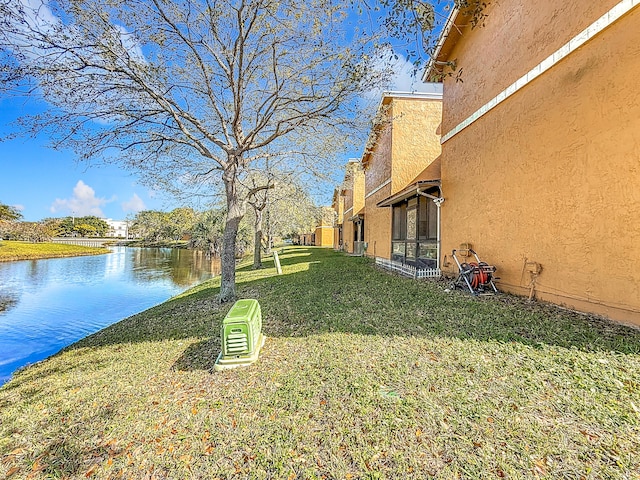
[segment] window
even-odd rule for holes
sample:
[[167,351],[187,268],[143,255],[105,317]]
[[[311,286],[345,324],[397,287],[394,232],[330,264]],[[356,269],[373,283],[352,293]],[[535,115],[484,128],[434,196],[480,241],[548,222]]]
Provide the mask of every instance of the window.
[[435,203],[431,199],[423,198],[427,201],[428,209],[427,207],[428,217],[428,234],[427,238],[433,240],[437,240],[437,232],[438,228],[437,221],[437,210],[438,208]]
[[409,261],[415,261],[416,257],[416,243],[414,242],[407,242],[406,245],[406,259]]
[[437,207],[431,199],[420,195],[418,207],[418,239],[423,240],[429,239],[434,241],[437,237]]
[[404,263],[405,259],[405,249],[406,245],[404,241],[400,242],[395,242],[395,240],[392,244],[392,260],[395,261]]
[[419,205],[418,209],[419,213],[418,226],[418,239],[424,239],[428,238],[428,216],[427,212],[428,210],[428,206],[427,202],[430,200],[425,197],[421,196],[419,199]]
[[406,203],[403,202],[402,204],[393,207],[393,214],[392,237],[393,240],[404,240],[406,237]]
[[414,265],[422,268],[425,267],[434,268],[437,260],[437,243],[438,219],[437,206],[430,198],[420,195],[402,202],[393,206],[392,215],[392,260]]
[[437,264],[437,243],[434,241],[429,241],[427,242],[420,242],[418,245],[418,256],[416,260],[416,266],[420,268],[436,268]]

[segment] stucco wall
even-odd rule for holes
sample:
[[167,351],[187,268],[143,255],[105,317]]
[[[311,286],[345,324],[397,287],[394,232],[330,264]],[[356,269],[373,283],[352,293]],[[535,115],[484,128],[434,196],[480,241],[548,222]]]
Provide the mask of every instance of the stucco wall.
[[366,199],[365,204],[366,217],[365,218],[365,240],[368,244],[366,255],[372,257],[378,257],[390,259],[391,251],[391,207],[376,207],[377,203],[388,197],[391,191],[391,186],[387,185]]
[[351,185],[345,190],[343,206],[344,204],[343,217],[343,222],[353,215],[353,189]]
[[375,145],[369,155],[365,168],[365,195],[382,185],[391,178],[391,163],[390,161],[392,153],[391,142],[392,138],[391,131],[392,133],[391,125],[387,124],[382,128],[377,137]]
[[449,60],[455,59],[462,70],[461,82],[457,82],[450,77],[445,79],[445,97],[448,106],[455,104],[455,108],[446,108],[443,113],[443,135],[540,62],[553,53],[615,5],[619,0],[582,1],[576,0],[559,1],[555,0],[541,0],[534,2],[523,0],[505,0],[498,2],[490,2],[485,11],[487,16],[484,27],[472,29],[468,26],[463,32],[462,38],[451,52]]
[[441,149],[439,132],[442,110],[442,102],[438,100],[396,97],[386,100],[387,115],[389,122],[378,133],[374,147],[366,159],[365,176],[365,241],[369,244],[365,255],[382,257],[389,259],[391,255],[391,221],[392,211],[390,207],[376,207],[377,203],[407,187],[431,162],[439,156]]
[[399,98],[393,100],[392,107],[393,122],[392,127],[392,175],[391,194],[397,193],[405,188],[435,159],[440,155],[441,151],[439,128],[442,116],[442,100],[419,100]]
[[344,204],[345,209],[343,219],[343,240],[344,250],[349,253],[353,253],[353,242],[354,228],[353,223],[349,219],[354,215],[353,208],[353,190],[349,188],[346,192]]
[[335,194],[334,192],[332,207],[335,213],[335,225],[333,231],[333,247],[338,250],[341,246],[340,231],[342,227],[344,212],[344,198],[342,195],[342,189],[336,189]]
[[344,207],[343,228],[343,243],[347,252],[354,253],[354,223],[349,219],[361,212],[364,208],[364,189],[365,176],[360,163],[350,162],[347,167],[346,181],[351,185],[345,197]]
[[[391,187],[389,182],[385,187],[379,188],[390,180],[391,176],[392,130],[390,122],[383,127],[378,133],[375,145],[369,155],[365,169],[365,196],[370,195],[365,201],[365,228],[364,237],[368,245],[365,255],[372,257],[376,256],[390,259],[390,222],[387,218],[390,208],[378,208],[376,204],[390,195]],[[377,189],[379,189],[375,194],[369,195]],[[391,110],[387,106],[389,116]]]
[[358,167],[353,169],[353,212],[348,216],[349,218],[357,213],[361,213],[364,207],[365,193],[365,176],[363,171],[360,165]]
[[[633,262],[640,257],[640,92],[640,8],[635,9],[443,145],[442,178],[445,200],[442,209],[442,241],[445,254],[463,242],[471,243],[482,259],[499,267],[500,288],[528,295],[530,278],[524,262],[539,262],[543,269],[536,283],[536,297],[640,325],[640,271]],[[465,33],[453,52],[463,70],[464,84],[445,79],[444,133],[592,22],[617,2],[570,2],[507,0],[491,5],[486,27]],[[444,262],[453,270],[450,256]]]
[[325,226],[318,226],[315,231],[315,245],[322,247],[333,247],[334,243],[333,242],[333,227]]
[[354,253],[354,226],[353,222],[345,220],[343,224],[343,239],[344,251],[348,253]]
[[333,199],[332,208],[335,213],[335,217],[336,223],[340,224],[343,222],[344,208],[344,198],[341,193],[341,190],[336,190]]

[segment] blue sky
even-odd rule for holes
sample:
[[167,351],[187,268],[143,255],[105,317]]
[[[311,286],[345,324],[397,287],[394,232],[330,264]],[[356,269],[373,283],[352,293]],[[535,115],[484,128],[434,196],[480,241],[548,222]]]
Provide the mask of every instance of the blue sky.
[[[79,216],[90,215],[119,220],[143,210],[169,210],[178,206],[176,201],[139,183],[135,176],[115,165],[103,166],[77,162],[73,151],[57,151],[47,147],[47,139],[44,135],[34,138],[24,136],[11,140],[0,141],[0,203],[13,206],[20,210],[25,221],[37,221],[47,217]],[[0,98],[0,139],[17,129],[11,125],[19,116],[43,109],[46,105],[35,100]],[[392,89],[402,91],[424,90],[424,86],[411,75],[412,66],[400,56],[396,69],[398,76]],[[315,198],[318,204],[330,204],[333,185],[328,184],[321,190],[326,192],[326,198]],[[358,157],[361,151],[345,152],[344,163],[351,157]],[[336,172],[336,182],[341,180],[343,172]]]
[[[0,142],[0,203],[18,207],[26,221],[36,221],[49,217],[79,216],[90,215],[121,220],[142,210],[169,210],[179,205],[171,198],[140,184],[131,173],[113,165],[103,166],[79,162],[72,151],[58,151],[47,147],[47,138],[43,136],[33,138],[22,136],[15,139]],[[0,139],[17,129],[10,124],[25,113],[32,113],[43,106],[20,99],[0,98]],[[401,91],[424,90],[423,86],[410,76],[410,66],[401,60],[398,77],[393,88]],[[334,185],[326,185],[327,198],[316,198],[317,203],[330,203]],[[356,151],[346,153],[344,163],[351,157],[361,154]],[[336,178],[340,180],[344,172],[337,172]]]
[[[93,166],[77,162],[72,151],[57,151],[47,147],[47,137],[21,137],[0,143],[0,202],[20,208],[24,220],[35,221],[48,217],[95,215],[106,218],[121,219],[138,211],[148,209],[169,209],[175,206],[170,200],[138,183],[135,177],[115,166]],[[0,139],[16,129],[10,125],[22,114],[34,112],[38,105],[26,103],[24,99],[0,99]]]

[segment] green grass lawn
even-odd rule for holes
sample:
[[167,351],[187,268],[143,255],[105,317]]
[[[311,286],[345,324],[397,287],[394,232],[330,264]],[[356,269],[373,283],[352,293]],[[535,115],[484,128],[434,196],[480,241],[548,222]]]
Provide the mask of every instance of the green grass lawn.
[[27,260],[36,259],[66,257],[85,255],[91,255],[108,253],[109,249],[52,243],[35,243],[12,241],[5,240],[0,242],[0,262],[5,261]]
[[323,249],[298,247],[280,256],[285,274],[276,277],[273,267],[253,272],[248,265],[238,271],[239,296],[259,299],[267,341],[256,365],[214,374],[212,367],[220,349],[219,326],[230,306],[214,302],[219,280],[211,280],[166,303],[129,318],[74,345],[53,358],[23,370],[0,390],[0,477],[19,478],[261,479],[498,478],[637,479],[640,469],[640,331],[514,297],[474,298],[460,292],[444,293],[446,283],[414,281],[379,271],[368,259],[349,257]]

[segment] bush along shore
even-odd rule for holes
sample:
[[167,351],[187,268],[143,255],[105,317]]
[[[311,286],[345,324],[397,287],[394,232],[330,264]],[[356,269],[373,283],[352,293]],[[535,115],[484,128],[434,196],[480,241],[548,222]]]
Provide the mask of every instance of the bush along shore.
[[29,260],[40,259],[68,257],[86,255],[94,255],[108,253],[108,249],[46,242],[42,243],[35,243],[15,241],[5,241],[0,241],[0,262],[7,261]]
[[640,475],[640,332],[634,328],[505,295],[477,299],[460,292],[446,293],[444,282],[418,282],[380,271],[368,259],[351,257],[325,249],[292,247],[280,256],[284,274],[277,277],[272,263],[257,271],[241,265],[238,272],[238,295],[259,300],[263,311],[263,331],[268,337],[257,362],[248,367],[214,373],[213,366],[220,349],[219,327],[230,306],[215,302],[219,279],[213,279],[163,304],[126,319],[71,346],[54,357],[20,371],[0,391],[0,477],[17,478],[263,479],[534,478],[633,479]]

